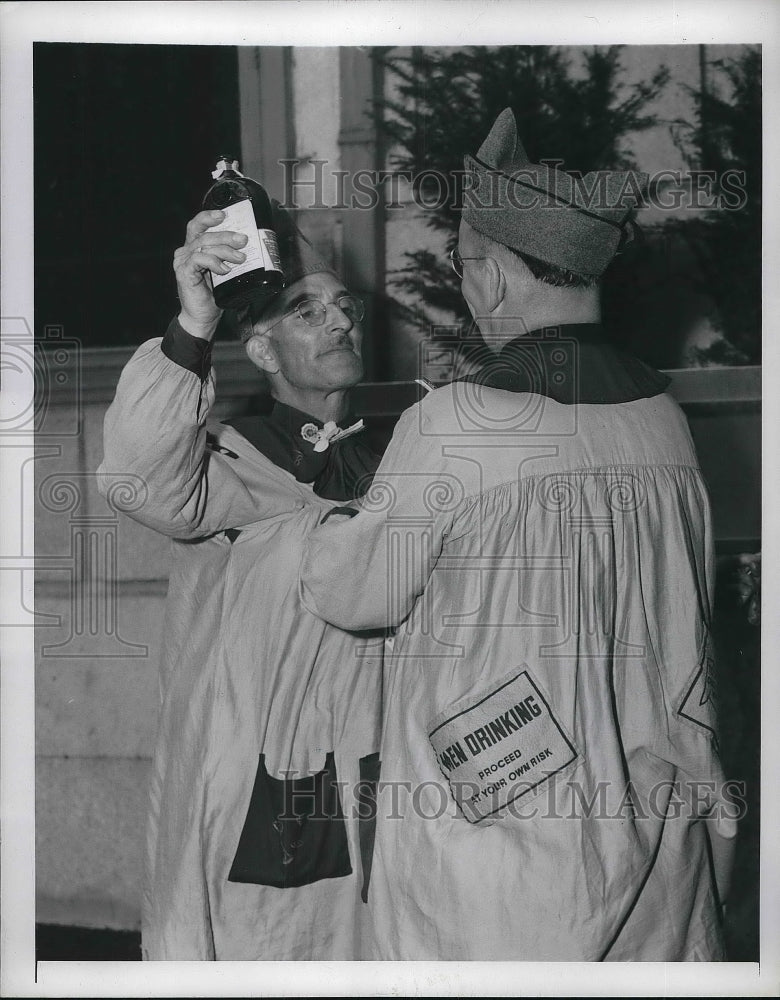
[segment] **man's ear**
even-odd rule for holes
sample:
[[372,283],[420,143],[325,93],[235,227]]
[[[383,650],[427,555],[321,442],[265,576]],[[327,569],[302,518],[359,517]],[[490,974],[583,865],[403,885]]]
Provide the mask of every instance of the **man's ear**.
[[486,257],[485,261],[487,284],[486,288],[487,296],[486,304],[490,313],[494,312],[500,306],[504,299],[507,291],[506,280],[503,270],[498,262],[492,257]]
[[248,356],[256,367],[269,374],[276,374],[279,370],[279,365],[270,338],[267,334],[255,334],[246,343],[245,348]]

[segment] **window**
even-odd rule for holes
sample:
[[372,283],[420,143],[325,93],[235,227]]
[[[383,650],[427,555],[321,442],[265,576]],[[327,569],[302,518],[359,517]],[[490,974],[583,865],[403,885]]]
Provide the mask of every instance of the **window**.
[[38,43],[34,47],[35,326],[38,338],[53,324],[86,347],[138,344],[149,337],[162,334],[177,305],[171,263],[173,250],[184,240],[183,224],[198,210],[218,154],[229,153],[239,157],[239,109],[236,49],[228,46],[165,46],[159,45]]

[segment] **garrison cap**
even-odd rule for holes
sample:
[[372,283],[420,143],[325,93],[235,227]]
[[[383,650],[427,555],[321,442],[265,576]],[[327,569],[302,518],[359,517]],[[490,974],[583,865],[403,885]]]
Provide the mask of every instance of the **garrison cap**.
[[[332,267],[328,264],[296,225],[288,211],[277,201],[272,198],[271,203],[274,230],[277,236],[280,259],[286,288],[307,275],[324,272],[336,275]],[[255,303],[251,303],[241,316],[239,322],[241,338],[245,343],[252,335],[253,329],[252,323],[260,319],[266,310],[272,306],[275,300],[275,296],[268,299],[260,299]]]
[[271,203],[275,231],[277,236],[282,267],[285,278],[285,285],[288,286],[301,278],[310,274],[325,272],[333,273],[332,267],[327,263],[295,224],[290,213],[274,199]]
[[642,203],[649,175],[638,171],[593,171],[580,178],[556,168],[553,161],[541,165],[531,163],[518,137],[516,120],[512,109],[506,108],[498,117],[475,157],[468,155],[464,158],[466,173],[462,218],[477,231],[510,248],[552,265],[584,276],[599,277],[607,267],[620,245],[626,240],[632,211]]

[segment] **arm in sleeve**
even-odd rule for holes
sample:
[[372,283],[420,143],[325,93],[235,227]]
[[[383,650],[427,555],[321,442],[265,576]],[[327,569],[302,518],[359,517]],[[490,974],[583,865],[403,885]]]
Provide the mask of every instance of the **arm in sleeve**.
[[144,343],[123,370],[115,397],[104,420],[104,458],[97,471],[98,489],[112,505],[148,527],[175,538],[197,538],[261,519],[262,498],[250,492],[227,458],[206,448],[206,422],[215,398],[215,376],[210,367],[209,345],[202,341],[199,358],[196,338],[189,337],[174,320],[165,336]]
[[456,476],[446,470],[441,438],[427,432],[425,415],[417,404],[402,415],[369,490],[360,502],[360,509],[355,517],[332,517],[314,529],[304,545],[300,579],[300,593],[303,603],[312,613],[339,627],[352,630],[381,628],[397,625],[405,619],[424,590],[440,553],[456,507],[463,493]]

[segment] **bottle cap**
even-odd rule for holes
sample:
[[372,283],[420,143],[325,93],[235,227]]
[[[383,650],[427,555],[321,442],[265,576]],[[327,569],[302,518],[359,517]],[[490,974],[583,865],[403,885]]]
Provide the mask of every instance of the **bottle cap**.
[[212,173],[212,178],[217,179],[227,170],[231,170],[239,176],[243,177],[244,176],[238,169],[238,161],[229,157],[223,156],[217,161],[216,168]]

